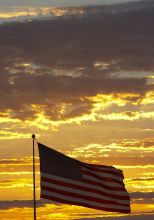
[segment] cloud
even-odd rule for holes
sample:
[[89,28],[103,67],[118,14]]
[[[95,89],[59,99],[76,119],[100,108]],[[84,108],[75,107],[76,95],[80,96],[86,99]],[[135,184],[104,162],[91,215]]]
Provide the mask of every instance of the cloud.
[[[111,70],[118,68],[123,69],[141,69],[152,68],[152,57],[153,51],[151,50],[153,31],[150,27],[152,27],[153,11],[153,7],[152,6],[135,11],[136,22],[132,24],[133,15],[129,11],[126,13],[121,12],[113,14],[111,13],[103,13],[98,10],[99,12],[87,17],[77,18],[79,17],[72,17],[68,19],[59,19],[18,24],[6,25],[1,26],[1,44],[5,46],[10,50],[12,55],[17,55],[13,58],[27,59],[26,58],[37,64],[44,64],[50,67],[62,67],[67,69],[80,66],[91,67],[97,61],[101,61],[111,63]],[[10,41],[9,36],[14,32],[14,36]],[[117,60],[117,62],[112,62],[110,61]],[[5,36],[7,31],[8,37]],[[148,32],[144,31],[148,28]],[[26,39],[23,41],[19,40],[21,39]]]
[[154,197],[154,192],[133,192],[135,193],[131,193],[131,198],[134,199],[141,199],[139,198],[146,199],[153,199]]
[[[89,13],[89,11],[94,9],[87,9],[87,13],[81,17],[77,16],[62,17],[52,20],[41,20],[29,22],[17,23],[12,23],[0,25],[0,45],[1,49],[0,54],[0,93],[1,97],[0,106],[0,112],[8,112],[8,117],[23,120],[34,120],[40,117],[40,116],[53,121],[65,121],[71,118],[92,114],[93,106],[93,100],[85,97],[94,97],[99,94],[130,94],[129,101],[134,100],[133,94],[136,94],[135,101],[139,102],[145,97],[147,92],[153,89],[152,85],[147,84],[147,77],[131,77],[117,78],[116,72],[129,70],[130,71],[153,70],[153,52],[152,48],[154,31],[153,26],[154,9],[153,4],[139,9],[134,9],[135,18],[135,22],[132,22],[133,16],[130,10],[125,11],[114,8],[119,11],[113,14],[114,6],[112,6],[112,11],[104,14],[102,7],[95,8],[95,13]],[[133,114],[127,111],[127,117]],[[121,96],[124,101],[128,99]],[[113,71],[115,74],[113,78]]]
[[134,178],[132,179],[130,180],[132,181],[137,182],[141,181],[142,182],[146,181],[144,182],[149,181],[154,181],[154,178]]
[[16,164],[14,165],[19,164],[26,164],[26,163],[25,159],[0,159],[0,164],[5,165],[9,165],[7,164],[11,165]]
[[[31,200],[13,200],[11,201],[0,201],[0,205],[1,209],[5,209],[18,208],[22,208],[26,207],[33,208],[33,201]],[[48,202],[44,200],[45,201],[41,200],[37,200],[37,207],[44,206],[46,204],[48,204]]]
[[[131,165],[135,166],[136,165],[150,165],[154,164],[153,159],[153,157],[151,157],[151,153],[154,151],[153,147],[154,143],[153,142],[153,138],[147,138],[143,139],[125,139],[117,140],[119,139],[113,141],[100,144],[101,143],[92,143],[75,148],[72,152],[68,152],[70,156],[77,158],[81,160],[89,160],[93,161],[96,163],[100,163],[103,161],[104,164],[107,160],[107,164],[109,163],[109,159],[107,158],[110,158],[111,163],[116,165],[116,164],[129,166]],[[144,159],[143,161],[143,157],[144,155]]]
[[[115,219],[122,220],[143,220],[147,219],[149,220],[153,220],[154,216],[153,214],[143,214],[141,215],[133,215],[125,216],[111,217],[102,217],[104,218],[102,219],[111,220],[117,220]],[[102,218],[82,218],[82,220],[101,220]]]

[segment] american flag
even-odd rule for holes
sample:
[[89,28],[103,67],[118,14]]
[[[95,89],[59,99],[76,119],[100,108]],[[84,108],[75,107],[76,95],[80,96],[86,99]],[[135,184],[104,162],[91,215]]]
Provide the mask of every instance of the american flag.
[[41,198],[54,201],[61,203],[82,206],[95,209],[112,212],[130,213],[130,199],[129,195],[126,190],[123,181],[124,177],[122,171],[111,166],[88,164],[69,157],[42,144],[38,143],[40,159],[41,185]]

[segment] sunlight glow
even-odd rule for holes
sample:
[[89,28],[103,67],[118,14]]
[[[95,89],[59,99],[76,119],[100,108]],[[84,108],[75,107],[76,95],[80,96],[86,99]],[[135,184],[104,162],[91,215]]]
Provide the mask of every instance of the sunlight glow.
[[47,7],[35,7],[37,8],[29,7],[23,7],[19,8],[15,7],[16,8],[11,8],[5,11],[0,10],[0,19],[6,19],[7,22],[7,19],[22,18],[26,18],[26,19],[38,17],[55,16],[63,16],[68,15],[79,14],[79,15],[84,13],[85,9],[80,7],[78,8],[72,8],[74,7],[65,8]]

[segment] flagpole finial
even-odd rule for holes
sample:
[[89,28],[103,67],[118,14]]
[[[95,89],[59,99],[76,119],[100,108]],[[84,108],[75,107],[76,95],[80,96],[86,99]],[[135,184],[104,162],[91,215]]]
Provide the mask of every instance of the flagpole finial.
[[35,139],[36,135],[35,137],[35,134],[32,134],[32,138]]

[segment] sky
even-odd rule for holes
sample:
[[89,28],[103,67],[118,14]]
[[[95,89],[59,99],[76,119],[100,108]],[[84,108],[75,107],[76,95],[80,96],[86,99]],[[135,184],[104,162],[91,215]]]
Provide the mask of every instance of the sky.
[[[114,4],[121,2],[132,2],[132,0],[95,0],[80,0],[76,1],[70,0],[37,0],[38,1],[32,0],[0,0],[0,6],[3,7],[18,6],[16,7],[27,6],[61,6],[59,7],[68,6],[75,6],[92,5],[98,5],[111,4],[115,3]],[[134,1],[136,0],[133,0]]]
[[131,205],[132,213],[128,215],[104,212],[88,208],[51,203],[46,200],[40,200],[39,159],[36,145],[36,171],[37,213],[38,219],[45,220],[52,219],[77,220],[123,220],[154,219],[154,104],[154,46],[154,1],[141,1],[116,3],[119,1],[107,1],[108,5],[104,5],[104,1],[95,1],[95,5],[89,7],[92,1],[76,1],[79,5],[74,5],[73,1],[39,1],[21,1],[0,1],[0,142],[0,219],[27,220],[33,219],[32,200],[33,196],[32,185],[32,140],[31,136],[34,132],[38,141],[69,156],[82,161],[95,164],[111,165],[123,170],[125,178],[125,184],[131,198]]

